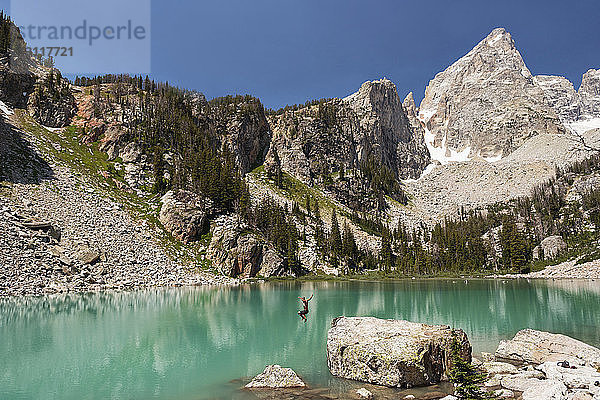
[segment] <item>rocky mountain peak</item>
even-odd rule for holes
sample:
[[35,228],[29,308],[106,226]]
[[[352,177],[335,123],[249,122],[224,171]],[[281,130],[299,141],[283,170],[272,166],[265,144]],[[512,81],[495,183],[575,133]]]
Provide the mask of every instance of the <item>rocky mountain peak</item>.
[[536,85],[510,34],[504,28],[496,28],[468,53],[442,72],[438,73],[426,88],[425,96],[420,106],[420,118],[426,125],[426,141],[433,158],[442,162],[467,160],[478,156],[495,159],[509,154],[530,137],[542,133],[558,133],[565,130],[555,112],[546,102],[543,91]]
[[594,69],[590,69],[583,75],[581,84],[578,93],[581,102],[582,114],[583,114],[589,117],[600,118],[600,69],[596,70]]
[[508,50],[516,50],[515,44],[510,33],[506,31],[504,27],[499,27],[492,30],[488,36],[480,42],[480,45],[486,45],[491,47],[504,48]]
[[582,83],[579,91],[588,94],[596,96],[600,96],[600,69],[590,69],[582,76]]
[[582,77],[582,82],[578,91],[576,92],[571,82],[564,77],[556,76],[535,76],[535,83],[543,90],[545,98],[549,106],[553,108],[564,124],[572,130],[582,134],[586,132],[600,127],[600,70],[589,69]]
[[383,112],[391,108],[397,108],[400,102],[395,84],[386,78],[373,81],[367,81],[363,83],[358,91],[344,99],[357,113],[372,112],[378,113]]
[[412,115],[413,116],[416,117],[418,113],[417,114],[417,110],[413,95],[413,92],[409,92],[407,96],[405,98],[403,102],[403,106],[405,111],[409,117],[410,119]]
[[424,144],[422,132],[417,130],[403,106],[394,83],[384,77],[383,79],[374,81],[368,81],[362,84],[358,92],[345,98],[344,102],[357,114],[361,128],[361,134],[357,138],[359,159],[363,159],[366,154],[372,154],[393,171],[397,171],[398,176],[402,178],[417,177],[429,162],[429,155]]

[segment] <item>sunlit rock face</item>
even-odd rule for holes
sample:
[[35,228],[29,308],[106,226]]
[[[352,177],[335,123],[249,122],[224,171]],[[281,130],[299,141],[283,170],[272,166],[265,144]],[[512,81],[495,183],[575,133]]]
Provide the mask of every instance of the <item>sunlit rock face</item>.
[[428,385],[438,383],[445,376],[451,365],[449,354],[453,339],[458,341],[462,358],[471,362],[471,346],[465,333],[459,329],[453,329],[445,325],[429,325],[400,320],[387,320],[370,317],[340,317],[333,320],[327,339],[327,358],[330,371],[335,376],[392,387],[408,387]]
[[563,77],[559,76],[540,75],[535,77],[535,81],[543,91],[547,102],[555,111],[561,120],[566,121],[572,121],[577,119],[580,114],[580,107],[578,95],[570,81]]
[[578,94],[581,102],[582,114],[594,117],[600,117],[600,69],[595,70],[590,68],[583,76],[581,85],[578,91]]
[[378,158],[401,178],[417,178],[430,161],[429,153],[425,145],[422,132],[411,123],[408,113],[415,110],[407,111],[403,106],[395,85],[385,78],[380,80],[365,82],[357,92],[343,99],[355,112],[359,119],[361,129],[357,139],[359,156],[362,160],[369,153],[375,154]]
[[325,177],[342,169],[358,169],[361,163],[371,156],[379,163],[386,166],[401,179],[418,177],[431,160],[424,144],[422,133],[416,131],[410,123],[394,84],[386,79],[364,82],[357,92],[343,99],[332,99],[316,104],[289,110],[270,117],[270,124],[273,134],[270,151],[266,161],[272,160],[276,151],[284,171],[307,183],[321,183]]
[[574,90],[573,84],[564,77],[556,76],[536,76],[535,81],[543,91],[547,104],[553,108],[569,132],[573,132],[582,135],[592,130],[600,128],[600,70],[589,69],[582,77],[581,85],[577,91]]
[[504,28],[496,28],[472,50],[434,78],[427,87],[420,108],[419,116],[426,128],[425,138],[433,158],[442,161],[462,161],[479,156],[486,158],[506,156],[532,136],[543,133],[563,133],[564,128],[555,112],[546,102],[542,91],[526,66],[510,34]]

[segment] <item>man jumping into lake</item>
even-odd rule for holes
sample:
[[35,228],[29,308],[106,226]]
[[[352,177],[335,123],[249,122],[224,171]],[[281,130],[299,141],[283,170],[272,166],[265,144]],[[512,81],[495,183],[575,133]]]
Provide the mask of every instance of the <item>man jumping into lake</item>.
[[308,314],[309,310],[308,306],[308,302],[312,299],[314,294],[311,294],[310,298],[306,299],[305,297],[298,297],[303,303],[304,309],[300,311],[298,311],[298,315],[304,320],[305,323],[307,321],[306,314]]

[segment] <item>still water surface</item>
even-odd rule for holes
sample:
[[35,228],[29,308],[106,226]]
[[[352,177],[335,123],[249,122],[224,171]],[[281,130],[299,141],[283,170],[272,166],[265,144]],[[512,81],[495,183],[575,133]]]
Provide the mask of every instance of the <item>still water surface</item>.
[[[345,390],[343,381],[330,377],[326,362],[326,333],[333,318],[342,315],[405,319],[433,324],[444,323],[466,331],[476,353],[484,351],[493,352],[501,339],[511,338],[518,330],[526,327],[566,334],[596,346],[600,346],[600,282],[576,281],[541,282],[474,280],[420,280],[389,283],[363,282],[270,283],[228,288],[180,288],[121,293],[105,293],[28,298],[0,299],[0,399],[197,399],[245,397],[236,389],[246,381],[238,379],[257,375],[267,364],[276,363],[293,368],[312,386],[332,386]],[[301,305],[297,296],[315,294],[306,324],[295,314]]]

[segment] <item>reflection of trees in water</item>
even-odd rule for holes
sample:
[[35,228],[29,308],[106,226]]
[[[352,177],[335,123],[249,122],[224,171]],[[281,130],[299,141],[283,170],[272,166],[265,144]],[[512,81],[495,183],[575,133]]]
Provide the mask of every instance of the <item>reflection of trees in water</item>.
[[[121,397],[126,393],[139,393],[141,397],[160,394],[163,389],[175,397],[197,392],[208,385],[216,387],[231,379],[257,374],[269,363],[281,363],[293,368],[310,380],[326,381],[329,377],[325,360],[326,334],[332,319],[340,315],[406,319],[419,322],[448,324],[465,330],[480,349],[486,345],[495,346],[500,338],[510,338],[517,330],[527,327],[565,333],[595,345],[600,344],[599,290],[592,282],[582,283],[563,281],[549,282],[501,281],[427,280],[390,283],[344,282],[290,282],[224,287],[202,287],[150,290],[135,292],[52,296],[40,298],[11,298],[0,300],[0,358],[9,361],[4,379],[0,375],[0,387],[6,387],[6,377],[12,376],[21,386],[43,393],[64,390],[64,382],[93,388],[104,397]],[[296,297],[315,293],[306,325],[296,313],[302,306]],[[32,385],[18,371],[31,370],[33,361],[40,384]]]

